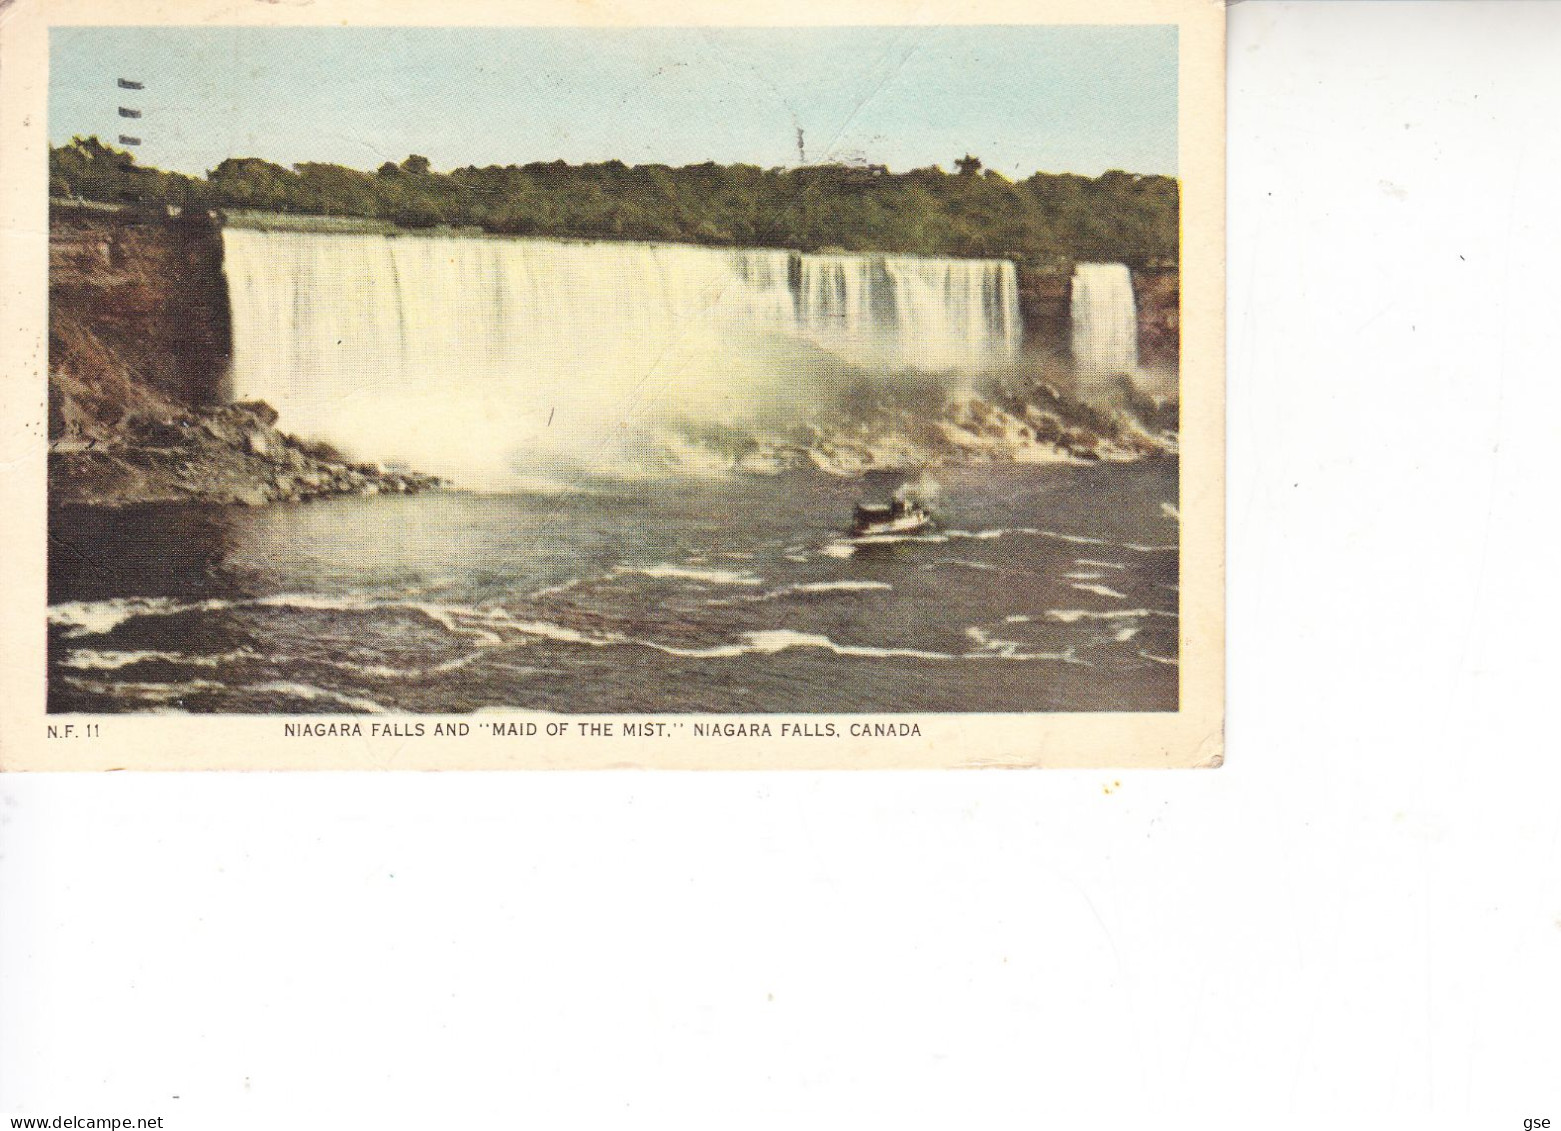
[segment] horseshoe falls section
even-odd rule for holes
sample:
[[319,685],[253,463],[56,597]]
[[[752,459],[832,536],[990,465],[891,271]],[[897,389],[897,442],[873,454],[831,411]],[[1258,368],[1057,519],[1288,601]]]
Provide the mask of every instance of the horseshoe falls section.
[[233,397],[272,403],[287,431],[332,443],[358,459],[410,465],[473,488],[686,470],[700,462],[697,436],[794,428],[826,399],[891,393],[914,375],[955,389],[1014,358],[1021,336],[1015,271],[1009,262],[531,239],[308,233],[226,229],[224,261],[233,315]]
[[1132,277],[1128,267],[1120,263],[1081,263],[1076,265],[1072,286],[1071,309],[1071,341],[1074,360],[1079,374],[1086,379],[1133,375],[1137,368],[1138,356],[1137,344],[1138,324]]

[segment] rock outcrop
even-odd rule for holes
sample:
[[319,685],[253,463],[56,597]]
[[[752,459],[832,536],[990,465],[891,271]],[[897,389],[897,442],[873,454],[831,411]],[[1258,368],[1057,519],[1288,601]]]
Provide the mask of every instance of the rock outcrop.
[[54,441],[50,454],[50,500],[52,504],[120,505],[139,502],[199,501],[253,506],[274,502],[298,502],[338,495],[420,492],[439,485],[436,478],[350,462],[323,446],[308,444],[275,430],[275,411],[261,402],[207,408],[141,407],[114,427],[89,436],[79,434]]
[[1134,269],[1133,278],[1138,317],[1139,363],[1148,366],[1159,366],[1174,370],[1179,367],[1180,343],[1180,272],[1175,267]]
[[1177,452],[1175,401],[1155,401],[1124,378],[1109,407],[1092,406],[1039,381],[1007,390],[989,390],[983,395],[968,393],[950,399],[932,413],[924,406],[887,406],[867,417],[824,419],[801,426],[790,437],[756,437],[726,453],[736,471],[767,476],[810,466],[836,476],[853,477],[876,471],[907,471],[990,462],[1045,463],[1121,462],[1172,456]]

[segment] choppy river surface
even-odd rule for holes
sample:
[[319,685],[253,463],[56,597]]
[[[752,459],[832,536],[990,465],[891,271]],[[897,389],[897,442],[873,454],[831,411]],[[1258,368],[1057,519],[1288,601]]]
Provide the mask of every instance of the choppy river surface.
[[886,498],[900,480],[843,481],[816,474],[641,485],[555,495],[432,494],[250,509],[179,506],[57,511],[50,517],[49,710],[58,712],[463,713],[479,710],[626,712],[1166,711],[1178,705],[1178,478],[1174,461],[1115,465],[985,466],[940,473],[936,530],[895,540],[853,540],[846,535],[853,502]]

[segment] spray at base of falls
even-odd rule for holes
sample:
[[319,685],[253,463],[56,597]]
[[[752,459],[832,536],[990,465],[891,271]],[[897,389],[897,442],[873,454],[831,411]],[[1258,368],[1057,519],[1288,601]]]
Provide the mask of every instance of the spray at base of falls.
[[274,404],[286,429],[338,445],[359,458],[406,464],[476,487],[727,467],[744,451],[805,444],[809,423],[844,406],[959,396],[985,371],[1012,363],[1021,337],[1015,269],[1008,262],[528,239],[265,232],[230,228],[223,233],[234,333],[233,397]]
[[1085,384],[1095,384],[1115,377],[1135,375],[1138,364],[1138,323],[1132,276],[1128,267],[1120,263],[1078,263],[1073,277],[1071,304],[1071,344],[1077,375]]

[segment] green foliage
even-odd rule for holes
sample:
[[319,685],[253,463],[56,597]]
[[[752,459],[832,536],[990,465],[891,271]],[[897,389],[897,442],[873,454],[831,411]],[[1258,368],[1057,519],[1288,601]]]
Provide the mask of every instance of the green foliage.
[[192,178],[137,165],[133,153],[103,144],[95,137],[86,138],[76,137],[68,145],[50,149],[49,171],[51,195],[123,204],[183,204],[197,197],[199,186]]
[[228,158],[200,180],[137,165],[132,155],[90,139],[77,138],[50,153],[51,193],[95,200],[242,208],[284,213],[368,217],[411,227],[467,225],[502,234],[693,242],[702,244],[1013,258],[1029,268],[1062,267],[1075,260],[1112,260],[1135,265],[1176,262],[1179,245],[1179,183],[1173,178],[1112,171],[1096,178],[1040,173],[1013,183],[968,155],[956,163],[960,175],[949,175],[936,166],[893,175],[880,167],[816,166],[788,169],[706,163],[690,166],[541,163],[461,168],[440,175],[418,154],[370,172],[306,162],[289,168],[255,158]]

